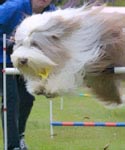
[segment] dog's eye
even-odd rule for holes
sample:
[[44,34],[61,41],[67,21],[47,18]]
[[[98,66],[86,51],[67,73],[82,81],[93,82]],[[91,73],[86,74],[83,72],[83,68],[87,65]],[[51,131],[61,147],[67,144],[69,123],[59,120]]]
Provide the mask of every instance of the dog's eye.
[[36,43],[38,42],[32,41],[31,44],[31,46],[35,47],[39,49],[41,49],[41,47],[39,46],[40,45]]
[[52,34],[52,38],[55,40],[59,40],[59,38],[57,36],[53,35]]

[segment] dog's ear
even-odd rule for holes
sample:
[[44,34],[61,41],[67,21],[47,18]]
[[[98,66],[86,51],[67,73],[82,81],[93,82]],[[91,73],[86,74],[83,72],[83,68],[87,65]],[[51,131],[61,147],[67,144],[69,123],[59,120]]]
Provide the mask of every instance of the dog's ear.
[[80,29],[80,22],[79,17],[69,18],[64,18],[61,16],[54,16],[50,18],[46,24],[43,25],[45,26],[41,26],[36,29],[35,28],[35,32],[42,32],[42,35],[49,37],[51,37],[56,40],[61,38],[63,37],[70,36],[73,32],[74,31],[78,29],[79,27]]
[[50,32],[52,37],[55,38],[59,38],[63,36],[67,36],[71,34],[72,34],[72,32],[78,29],[80,24],[79,25],[78,18],[70,19],[66,19],[62,17],[56,17],[54,18],[52,23],[54,23],[48,28],[48,32]]
[[78,29],[80,25],[78,19],[79,18],[67,19],[66,19],[62,17],[56,17],[52,19],[53,23],[51,25],[48,29],[48,32],[50,32],[52,37],[52,38],[57,39],[61,37],[65,37],[72,34],[76,29],[77,31],[77,27]]

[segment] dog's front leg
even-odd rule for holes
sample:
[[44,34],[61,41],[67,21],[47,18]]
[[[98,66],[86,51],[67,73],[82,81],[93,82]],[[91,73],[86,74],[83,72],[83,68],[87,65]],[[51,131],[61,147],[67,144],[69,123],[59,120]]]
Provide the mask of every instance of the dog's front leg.
[[44,95],[48,98],[53,98],[58,96],[59,95],[59,91],[60,87],[59,84],[61,83],[59,83],[57,78],[59,77],[55,76],[57,77],[54,76],[52,76],[48,78],[46,83],[45,86]]
[[52,75],[48,78],[46,83],[45,86],[45,96],[48,97],[55,97],[63,94],[64,93],[68,92],[72,89],[74,88],[74,81],[75,83],[74,78],[75,77],[71,75],[67,75],[67,72],[66,74],[63,70],[61,73]]
[[44,80],[42,80],[38,78],[34,79],[35,78],[30,78],[26,80],[26,87],[28,92],[34,95],[44,95],[45,87],[45,85],[46,81]]

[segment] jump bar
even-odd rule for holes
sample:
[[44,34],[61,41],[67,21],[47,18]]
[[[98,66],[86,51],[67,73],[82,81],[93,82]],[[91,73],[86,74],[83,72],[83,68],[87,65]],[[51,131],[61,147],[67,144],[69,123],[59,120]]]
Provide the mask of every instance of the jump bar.
[[19,70],[16,68],[6,68],[2,70],[2,72],[8,74],[9,75],[13,75],[11,74],[16,75],[20,74]]
[[[118,74],[124,74],[125,72],[125,67],[113,67],[115,68],[111,67],[113,68],[108,68],[107,67],[106,72]],[[1,71],[4,72],[9,75],[11,75],[14,74],[12,75],[20,74],[19,70],[16,68],[6,68]]]
[[107,68],[102,72],[106,73],[110,73],[119,74],[125,74],[125,67],[109,67],[111,68]]
[[[113,67],[115,68],[111,67],[113,68],[108,68],[107,67],[106,72],[118,74],[124,74],[125,72],[125,67]],[[8,74],[8,75],[12,75],[13,73],[13,75],[20,74],[19,70],[16,68],[6,68],[2,70],[2,72]]]
[[51,125],[54,126],[85,126],[96,127],[100,127],[98,126],[103,127],[125,127],[125,122],[51,122]]
[[114,73],[119,74],[125,73],[125,67],[114,67]]

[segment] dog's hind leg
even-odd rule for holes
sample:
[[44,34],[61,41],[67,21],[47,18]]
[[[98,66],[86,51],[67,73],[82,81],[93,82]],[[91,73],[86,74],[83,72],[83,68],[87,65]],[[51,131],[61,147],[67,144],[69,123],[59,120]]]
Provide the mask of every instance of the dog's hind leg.
[[98,95],[100,99],[98,99],[104,102],[108,105],[109,103],[109,105],[113,103],[117,104],[121,104],[122,102],[121,100],[119,91],[118,86],[118,81],[116,81],[116,79],[115,75],[111,74],[100,74],[102,75],[92,76],[86,76],[85,79],[86,84],[89,85],[93,92]]

